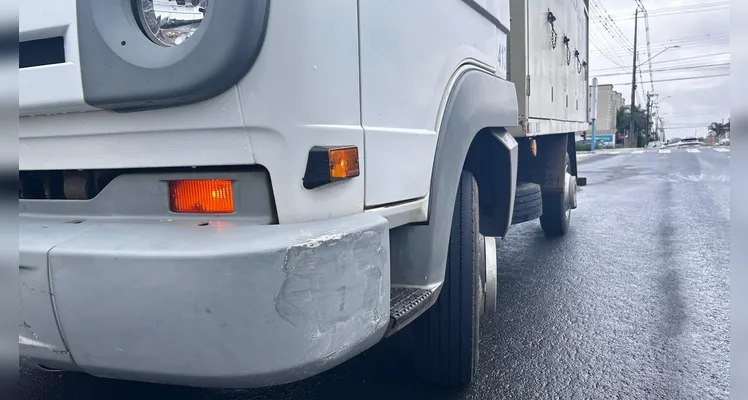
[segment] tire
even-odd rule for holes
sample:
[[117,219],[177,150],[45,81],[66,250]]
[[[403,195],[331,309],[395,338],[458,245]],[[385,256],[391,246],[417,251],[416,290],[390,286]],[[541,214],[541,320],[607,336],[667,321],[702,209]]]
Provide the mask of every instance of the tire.
[[532,220],[540,217],[543,212],[542,193],[540,185],[533,183],[521,183],[517,185],[516,190],[513,214],[512,219],[512,224],[516,224]]
[[[540,219],[541,227],[546,235],[553,237],[562,236],[568,232],[571,217],[571,213],[566,213],[566,202],[565,193],[542,193],[543,213]],[[570,173],[570,158],[567,152],[565,159],[565,171]]]
[[479,324],[482,305],[482,289],[480,277],[480,248],[481,238],[478,228],[478,195],[476,183],[471,172],[463,171],[459,183],[451,228],[446,268],[445,279],[436,303],[414,322],[414,341],[415,369],[419,376],[428,382],[444,386],[461,387],[469,384],[475,375],[478,363]]

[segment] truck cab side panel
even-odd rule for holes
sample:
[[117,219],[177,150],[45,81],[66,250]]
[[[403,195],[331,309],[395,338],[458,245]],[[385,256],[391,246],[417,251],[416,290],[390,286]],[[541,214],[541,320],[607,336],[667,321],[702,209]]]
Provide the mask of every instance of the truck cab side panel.
[[360,0],[361,82],[362,123],[365,133],[366,157],[366,184],[365,205],[369,207],[423,197],[428,194],[439,127],[446,102],[457,71],[465,64],[472,64],[500,77],[506,77],[500,61],[500,50],[506,46],[506,35],[481,13],[477,12],[476,8],[509,26],[508,0],[479,4],[471,0],[448,0],[435,3],[431,1]]

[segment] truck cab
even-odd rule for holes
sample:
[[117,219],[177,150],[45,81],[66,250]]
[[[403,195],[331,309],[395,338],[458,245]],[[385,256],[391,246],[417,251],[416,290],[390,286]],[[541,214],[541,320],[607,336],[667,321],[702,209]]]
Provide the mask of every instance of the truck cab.
[[[576,163],[573,138],[577,125],[535,125],[524,111],[530,95],[527,69],[509,71],[510,16],[550,29],[544,4],[530,7],[523,1],[448,0],[434,6],[430,1],[160,0],[35,0],[20,3],[20,63],[19,236],[22,318],[19,335],[21,365],[49,370],[78,371],[102,377],[208,387],[258,387],[292,382],[328,370],[406,328],[417,338],[412,350],[419,375],[428,381],[455,386],[469,384],[477,366],[480,316],[496,310],[496,240],[506,236],[512,224],[539,218],[548,235],[564,235],[576,200]],[[557,1],[549,1],[558,15],[580,13]],[[552,49],[547,57],[565,57]]]

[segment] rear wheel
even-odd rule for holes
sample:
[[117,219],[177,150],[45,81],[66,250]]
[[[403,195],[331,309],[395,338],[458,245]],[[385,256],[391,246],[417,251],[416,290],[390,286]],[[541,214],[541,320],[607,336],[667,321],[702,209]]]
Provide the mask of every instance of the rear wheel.
[[573,198],[576,190],[574,177],[571,174],[569,154],[566,152],[564,172],[564,190],[560,193],[555,192],[542,194],[542,206],[543,210],[540,219],[541,227],[547,236],[562,236],[568,232],[570,222]]
[[414,321],[414,345],[416,370],[421,377],[427,381],[446,386],[465,386],[472,380],[478,365],[479,322],[483,304],[483,292],[481,280],[481,258],[484,254],[480,247],[483,243],[479,232],[478,217],[478,198],[477,185],[471,172],[463,171],[460,179],[452,222],[444,283],[436,303],[419,318]]
[[514,206],[512,220],[512,224],[517,224],[538,218],[543,214],[542,197],[542,193],[540,185],[533,183],[518,183],[516,188]]

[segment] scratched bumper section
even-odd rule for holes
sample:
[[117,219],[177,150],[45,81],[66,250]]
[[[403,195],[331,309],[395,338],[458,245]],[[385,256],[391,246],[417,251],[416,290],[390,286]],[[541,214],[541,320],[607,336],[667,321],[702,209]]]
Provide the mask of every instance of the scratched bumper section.
[[20,225],[22,320],[19,339],[21,365],[83,371],[98,376],[197,386],[254,387],[288,383],[330,369],[375,344],[384,336],[389,316],[389,250],[387,221],[379,216],[364,214],[332,220],[294,225],[242,225],[200,226],[171,223],[71,223],[25,220]]

